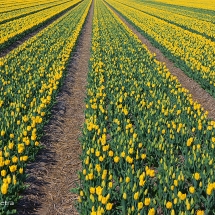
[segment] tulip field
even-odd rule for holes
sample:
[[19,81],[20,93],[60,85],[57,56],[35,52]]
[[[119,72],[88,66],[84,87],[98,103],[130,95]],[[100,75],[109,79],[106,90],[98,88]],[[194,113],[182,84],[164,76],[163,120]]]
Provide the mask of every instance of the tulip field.
[[[0,3],[5,9],[0,8],[0,50],[9,45],[31,29],[37,27],[63,11],[67,11],[48,26],[0,59],[0,185],[1,189],[0,202],[19,202],[20,194],[25,188],[27,161],[33,162],[40,147],[40,140],[43,134],[44,126],[50,118],[50,111],[66,76],[68,63],[72,56],[83,27],[87,22],[89,11],[93,9],[91,47],[89,59],[84,113],[85,119],[80,140],[82,152],[80,156],[82,169],[77,172],[80,182],[71,192],[77,193],[76,209],[80,215],[211,215],[215,214],[215,120],[208,117],[208,111],[204,109],[171,73],[166,64],[157,60],[155,54],[150,52],[148,48],[118,15],[122,16],[130,24],[162,51],[165,56],[170,59],[189,77],[196,81],[205,90],[215,97],[215,23],[213,19],[215,12],[215,4],[200,6],[206,1],[200,0],[196,1],[150,0],[145,1],[139,0],[77,0],[67,1],[27,0],[25,4],[21,1],[10,0],[6,2],[1,0]],[[14,205],[0,205],[0,214],[16,214]]]
[[[164,52],[166,56],[174,61],[178,67],[182,68],[187,75],[195,80],[206,90],[215,97],[215,91],[214,74],[215,63],[213,60],[215,53],[215,46],[213,30],[215,26],[214,23],[206,22],[201,19],[197,21],[195,17],[186,17],[184,18],[180,15],[173,15],[167,11],[152,8],[152,10],[139,3],[135,4],[132,3],[132,7],[129,6],[129,1],[114,1],[110,0],[109,2],[124,16],[158,47]],[[150,12],[145,13],[146,10]]]
[[[1,110],[0,121],[0,141],[2,148],[0,152],[1,184],[1,191],[0,202],[16,202],[18,199],[18,193],[23,187],[23,181],[24,177],[23,172],[26,165],[26,161],[32,159],[37,151],[39,144],[38,139],[40,138],[43,125],[45,122],[45,117],[49,111],[52,99],[56,94],[62,78],[64,75],[64,71],[71,53],[73,49],[89,10],[90,1],[84,1],[76,7],[31,39],[26,42],[0,60],[0,84],[1,88],[0,95],[0,106]],[[13,212],[8,209],[9,205],[4,205],[4,207],[0,207],[0,212],[2,215],[4,211]]]
[[[42,25],[48,20],[49,20],[60,13],[61,12],[78,3],[81,0],[74,0],[72,1],[67,1],[59,3],[59,2],[51,5],[49,2],[49,4],[42,7],[37,8],[36,6],[25,9],[23,13],[17,13],[17,10],[14,9],[14,10],[0,14],[0,21],[1,25],[0,32],[0,50],[11,44],[14,41],[21,37],[35,28],[37,28]],[[11,18],[8,22],[4,22],[6,18],[7,21],[9,17]],[[21,16],[22,17],[17,19],[17,16]],[[9,12],[11,16],[9,16],[8,15]],[[31,15],[25,15],[26,13]],[[32,13],[32,9],[34,10]]]

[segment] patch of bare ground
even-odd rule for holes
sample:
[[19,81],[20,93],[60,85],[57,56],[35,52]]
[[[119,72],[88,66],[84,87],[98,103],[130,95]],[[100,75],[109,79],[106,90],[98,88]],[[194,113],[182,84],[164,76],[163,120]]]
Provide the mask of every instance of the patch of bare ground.
[[154,47],[150,41],[146,38],[133,26],[124,19],[113,7],[108,4],[118,17],[131,29],[133,33],[137,35],[141,42],[146,45],[149,51],[156,54],[156,59],[161,62],[164,62],[171,73],[173,75],[177,77],[182,86],[183,87],[187,89],[192,96],[193,100],[199,103],[203,107],[205,111],[208,111],[208,117],[211,119],[215,120],[215,99],[207,92],[196,82],[192,79],[187,76],[180,68],[176,67],[174,63],[166,57],[164,55],[158,48]]
[[23,197],[19,202],[17,207],[18,215],[36,214],[39,215],[74,215],[78,214],[74,204],[77,198],[77,195],[70,192],[71,188],[75,188],[77,183],[79,183],[78,175],[78,171],[81,170],[81,161],[79,157],[81,153],[81,145],[78,139],[81,135],[81,128],[84,122],[84,113],[85,105],[84,101],[85,95],[85,90],[87,82],[88,64],[90,56],[93,10],[93,4],[91,7],[77,44],[73,57],[72,57],[68,66],[68,74],[57,98],[57,104],[53,107],[51,119],[45,129],[45,135],[41,141],[45,148],[40,151],[36,158],[35,162],[29,164],[27,170],[28,177],[26,183],[29,187],[22,193]]
[[34,36],[44,29],[50,25],[59,18],[65,14],[70,10],[82,2],[82,1],[73,5],[65,10],[61,12],[55,16],[45,21],[45,22],[38,26],[34,27],[33,28],[28,30],[25,34],[26,35],[20,35],[14,38],[13,41],[9,42],[6,46],[5,48],[1,48],[0,51],[0,58],[6,56],[7,54],[15,49]]

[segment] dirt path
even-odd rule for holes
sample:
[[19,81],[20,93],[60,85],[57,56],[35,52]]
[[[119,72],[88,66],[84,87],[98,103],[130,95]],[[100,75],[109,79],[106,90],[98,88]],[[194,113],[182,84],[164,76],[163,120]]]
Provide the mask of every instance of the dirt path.
[[77,171],[81,169],[81,163],[79,156],[81,153],[81,146],[78,140],[81,134],[81,127],[84,121],[84,112],[85,106],[84,102],[85,94],[85,89],[87,81],[88,63],[90,56],[91,38],[93,11],[93,5],[92,5],[85,24],[83,28],[82,33],[77,44],[74,56],[72,57],[68,67],[68,75],[65,80],[61,91],[57,99],[57,103],[53,109],[53,112],[51,120],[45,129],[45,134],[42,143],[46,148],[40,151],[35,162],[28,165],[27,172],[29,176],[26,183],[31,186],[23,193],[23,198],[18,205],[18,215],[34,214],[41,215],[73,215],[77,214],[74,204],[77,197],[76,195],[71,193],[69,189],[76,187],[76,182],[79,182]]
[[191,93],[194,100],[201,104],[202,108],[203,106],[206,112],[207,109],[208,113],[208,117],[214,120],[215,120],[215,99],[207,92],[197,83],[192,79],[187,76],[183,71],[175,66],[174,63],[164,56],[162,52],[151,44],[151,42],[147,39],[139,32],[129,23],[112,7],[110,6],[111,8],[120,19],[131,29],[133,33],[137,35],[141,42],[146,45],[149,51],[156,54],[156,59],[161,62],[165,62],[166,65],[170,72],[175,76],[176,76],[183,87],[189,90],[190,94]]
[[65,14],[70,10],[82,2],[82,1],[78,3],[74,5],[73,5],[65,10],[61,12],[57,15],[56,16],[51,18],[46,21],[39,27],[34,27],[33,29],[29,29],[25,36],[21,36],[21,38],[19,39],[15,39],[15,41],[13,42],[11,42],[11,44],[6,46],[6,48],[1,49],[0,52],[0,58],[5,56],[10,52],[12,51],[19,46],[23,44],[23,43],[31,38],[37,34],[51,24],[59,18]]

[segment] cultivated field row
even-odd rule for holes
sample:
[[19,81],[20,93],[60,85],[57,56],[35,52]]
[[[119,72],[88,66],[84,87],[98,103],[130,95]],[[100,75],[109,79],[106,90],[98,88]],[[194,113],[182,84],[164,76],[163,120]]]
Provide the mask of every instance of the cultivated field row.
[[[18,194],[23,188],[23,181],[25,177],[24,170],[26,166],[26,161],[33,159],[39,147],[38,139],[40,139],[43,126],[46,122],[47,116],[55,98],[63,77],[65,76],[64,71],[86,18],[90,5],[91,1],[85,1],[70,11],[32,38],[24,43],[19,47],[1,59],[0,70],[0,84],[1,88],[0,97],[0,101],[1,113],[0,117],[1,125],[1,135],[0,140],[3,145],[1,153],[1,192],[0,201],[16,202],[19,198]],[[6,211],[10,212],[10,205],[4,205],[1,209],[2,214]]]
[[16,19],[13,20],[0,25],[1,26],[0,33],[0,51],[1,51],[15,41],[19,39],[43,25],[47,22],[64,12],[70,9],[76,5],[76,4],[81,2],[81,0],[74,0],[72,1],[67,1],[63,3],[49,7],[43,10],[39,10],[38,12],[34,13],[27,14],[26,16]]
[[[72,1],[62,3],[42,1],[35,12],[30,7],[23,9],[23,16],[0,25],[5,26],[10,23],[15,33],[12,41],[17,41],[18,35],[16,28],[24,18],[29,23],[27,31],[22,27],[21,37],[62,11],[66,13],[0,59],[0,142],[2,146],[0,152],[0,183],[1,189],[0,202],[18,202],[18,213],[24,215],[25,202],[18,200],[25,187],[26,173],[33,177],[34,172],[27,168],[28,161],[33,161],[40,147],[45,127],[51,116],[60,126],[48,124],[50,136],[59,140],[50,139],[48,146],[53,154],[56,164],[48,165],[46,175],[40,172],[40,166],[34,167],[35,175],[50,185],[36,183],[37,189],[46,193],[39,201],[38,214],[76,214],[73,203],[78,200],[76,207],[79,214],[131,214],[159,214],[198,214],[213,214],[215,210],[215,177],[214,173],[215,133],[215,121],[208,116],[214,117],[211,109],[203,103],[206,97],[214,107],[215,100],[214,63],[213,59],[215,54],[214,46],[213,23],[195,17],[178,14],[154,7],[158,2],[147,1],[146,6],[139,0],[135,0],[131,5],[130,1],[96,0]],[[51,111],[60,89],[63,89],[60,110],[52,116]],[[13,205],[4,204],[0,209],[1,214],[12,214],[16,212]],[[170,63],[169,58],[179,67],[178,73],[170,70],[178,70]],[[25,194],[33,202],[29,187]],[[47,17],[41,20],[40,14],[46,11]],[[182,70],[194,80],[189,82],[187,76],[183,74]],[[2,50],[11,43],[5,42],[2,46]],[[71,186],[73,194],[69,195],[67,191]],[[84,86],[87,82],[85,100],[84,98]],[[80,181],[79,186],[74,183],[79,177]],[[163,0],[165,8],[168,4],[168,0]],[[201,94],[197,95],[194,89],[198,89]],[[64,120],[58,119],[59,112]],[[190,82],[196,88],[188,87]],[[81,124],[82,135],[79,142]],[[152,46],[149,39],[159,50]],[[28,181],[33,187],[35,182]],[[189,90],[183,87],[185,82]],[[206,90],[213,96],[207,95]],[[27,207],[26,211],[33,209]],[[159,51],[165,54],[165,58]],[[154,54],[153,49],[158,55]]]

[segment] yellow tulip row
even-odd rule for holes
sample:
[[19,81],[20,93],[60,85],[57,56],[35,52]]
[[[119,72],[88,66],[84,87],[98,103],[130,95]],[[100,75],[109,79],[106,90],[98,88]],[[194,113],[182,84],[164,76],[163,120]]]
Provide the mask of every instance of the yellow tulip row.
[[46,21],[50,19],[58,14],[63,11],[67,9],[80,2],[82,0],[73,0],[57,6],[54,6],[50,8],[30,15],[17,19],[8,22],[1,25],[0,32],[0,49],[6,46],[16,39],[17,38],[34,28],[42,24]]
[[122,4],[112,0],[106,1],[113,6],[135,26],[159,48],[166,54],[168,58],[172,59],[176,64],[184,70],[187,74],[189,76],[195,80],[206,90],[213,96],[215,96],[215,61],[212,60],[215,54],[215,42],[205,38],[205,37],[191,32],[175,25],[142,12],[138,10]]
[[[0,9],[0,13],[3,13],[8,11],[17,10],[24,8],[30,7],[33,6],[40,4],[48,3],[48,1],[46,0],[42,0],[34,1],[26,0],[25,2],[21,1],[14,1],[8,0],[10,1],[0,1],[0,5],[1,5]],[[57,0],[55,0],[50,1],[53,2]]]
[[[212,13],[201,9],[195,8],[190,8],[185,6],[171,5],[160,2],[156,2],[156,1],[151,2],[145,1],[144,4],[154,8],[166,10],[170,11],[176,14],[180,14],[186,16],[210,22],[215,23],[214,17]],[[139,0],[136,0],[136,2],[140,3],[144,3]]]
[[190,1],[183,0],[179,0],[175,1],[171,0],[155,0],[156,3],[156,1],[168,4],[178,5],[182,6],[198,8],[202,9],[215,10],[215,2],[210,0],[188,0]]
[[152,15],[158,18],[160,18],[166,21],[179,26],[185,29],[193,31],[196,33],[200,33],[201,35],[205,36],[210,39],[215,40],[215,24],[210,22],[204,21],[197,18],[190,17],[185,15],[181,15],[167,10],[169,9],[162,10],[164,9],[155,8],[152,6],[148,6],[143,2],[131,2],[127,0],[125,1],[119,1],[121,0],[117,1],[120,2],[134,8],[139,10],[150,15]]
[[188,91],[181,86],[176,77],[172,76],[165,64],[158,62],[132,31],[126,26],[102,0],[96,0],[94,12],[92,45],[88,80],[84,128],[82,140],[82,172],[80,173],[81,185],[79,189],[79,213],[95,215],[102,214],[110,215],[115,214],[138,215],[144,214],[153,215],[157,214],[186,215],[196,214],[201,215],[214,212],[215,186],[214,164],[215,142],[215,122],[207,119],[207,114],[199,104],[193,101]]
[[[1,24],[13,19],[18,18],[16,17],[20,18],[20,16],[24,16],[25,14],[30,15],[30,14],[38,11],[39,10],[44,10],[44,9],[58,5],[68,1],[68,0],[61,1],[57,0],[57,1],[55,0],[54,2],[50,2],[44,1],[37,3],[39,2],[34,2],[36,3],[32,6],[27,7],[23,8],[19,8],[19,9],[6,12],[2,13],[0,13],[0,22]],[[4,6],[7,11],[8,7],[6,6]]]
[[[25,173],[26,161],[34,159],[34,157],[39,148],[38,148],[42,130],[49,114],[49,110],[65,75],[66,66],[73,50],[87,16],[91,3],[92,2],[87,0],[82,2],[76,7],[64,15],[49,26],[14,50],[3,58],[0,58],[0,116],[0,142],[1,146],[0,155],[0,183],[1,201],[16,202],[18,200],[20,191],[23,189],[23,184],[25,177]],[[0,214],[15,213],[13,206],[7,205],[0,208]]]

